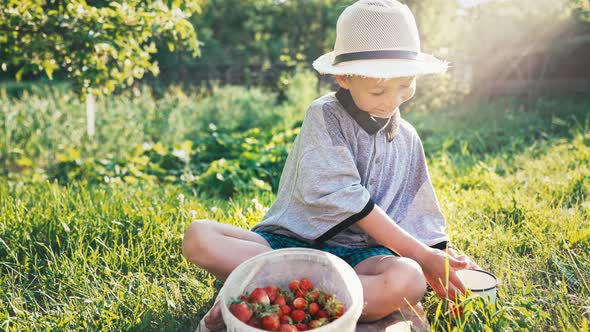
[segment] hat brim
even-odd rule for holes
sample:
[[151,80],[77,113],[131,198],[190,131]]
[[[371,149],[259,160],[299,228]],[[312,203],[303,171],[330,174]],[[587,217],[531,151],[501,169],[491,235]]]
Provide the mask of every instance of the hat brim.
[[382,59],[346,61],[333,66],[334,52],[330,52],[321,56],[312,63],[313,67],[321,74],[344,75],[356,75],[365,77],[380,78],[392,78],[399,77],[418,76],[430,74],[438,74],[446,72],[448,68],[448,62],[440,60],[431,55],[423,53],[420,54],[419,60],[397,59]]

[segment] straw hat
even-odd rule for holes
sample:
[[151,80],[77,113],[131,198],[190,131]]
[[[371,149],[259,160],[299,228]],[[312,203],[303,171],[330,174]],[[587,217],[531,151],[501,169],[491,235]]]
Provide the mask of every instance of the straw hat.
[[376,78],[388,78],[440,73],[447,71],[448,63],[432,56],[421,52],[419,35],[414,16],[407,6],[395,0],[360,0],[345,9],[339,17],[337,23],[335,47],[333,51],[321,56],[313,62],[313,67],[321,74],[346,75],[357,75]]

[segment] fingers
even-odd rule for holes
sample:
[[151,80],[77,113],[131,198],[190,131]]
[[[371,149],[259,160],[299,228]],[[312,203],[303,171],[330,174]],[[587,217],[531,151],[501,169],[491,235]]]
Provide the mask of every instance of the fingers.
[[466,269],[481,269],[481,267],[474,262],[471,258],[465,255],[460,255],[455,257],[456,260],[462,261],[467,263]]
[[450,266],[456,269],[464,269],[468,268],[469,264],[468,260],[470,259],[465,256],[461,256],[455,257],[449,256],[449,262]]
[[431,286],[436,293],[442,298],[446,299],[450,299],[454,301],[461,295],[465,294],[466,288],[464,284],[456,274],[456,273],[452,268],[449,272],[449,278],[448,282],[445,281],[439,278],[437,282],[432,283]]
[[454,299],[454,297],[455,287],[441,279],[438,279],[438,281],[431,284],[430,285],[435,292],[440,298],[445,299]]
[[468,257],[465,255],[458,255],[460,256],[456,256],[455,259],[461,261],[466,262],[470,261],[469,257]]
[[[470,259],[470,258],[464,255],[459,255],[455,257],[449,254],[444,257],[444,254],[439,254],[439,258],[444,258],[446,266],[445,270],[441,270],[436,263],[423,269],[426,271],[427,279],[432,288],[441,298],[455,300],[461,295],[465,294],[466,288],[464,284],[458,276],[456,271],[476,266]],[[448,272],[448,280],[445,280],[446,276]]]
[[465,293],[466,288],[464,284],[460,278],[459,278],[454,270],[451,270],[449,274],[449,278],[450,284],[451,284],[456,288],[463,294]]
[[433,287],[433,289],[438,296],[442,299],[446,299],[449,298],[449,297],[443,286],[439,286],[437,287]]
[[459,297],[460,295],[464,294],[464,292],[460,290],[460,289],[451,283],[449,283],[448,296],[452,301],[456,301]]

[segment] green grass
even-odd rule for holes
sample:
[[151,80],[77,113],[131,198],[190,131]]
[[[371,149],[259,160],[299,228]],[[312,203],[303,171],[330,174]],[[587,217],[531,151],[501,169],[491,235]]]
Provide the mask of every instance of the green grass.
[[[590,132],[588,100],[547,100],[539,102],[537,112],[521,112],[516,100],[503,100],[492,103],[468,105],[434,113],[405,114],[420,132],[428,155],[431,175],[440,202],[448,221],[449,232],[456,246],[500,278],[497,306],[484,306],[476,300],[469,300],[463,318],[458,320],[447,315],[445,303],[429,293],[424,301],[433,329],[462,331],[507,330],[555,331],[570,330],[588,331],[590,315]],[[2,179],[0,186],[0,329],[9,331],[32,330],[158,330],[194,330],[220,285],[211,275],[187,263],[181,256],[182,233],[193,218],[209,218],[246,228],[256,224],[273,201],[273,194],[239,195],[230,200],[211,199],[184,187],[152,184],[72,185],[62,186],[47,182],[28,182]],[[35,146],[33,138],[41,136],[30,135],[26,141]]]
[[0,277],[0,329],[7,330],[147,330],[187,330],[195,327],[198,317],[202,315],[215,291],[215,280],[211,275],[188,264],[181,255],[182,234],[192,215],[201,218],[212,218],[246,227],[262,217],[263,211],[247,198],[232,203],[209,201],[204,204],[188,197],[182,203],[178,195],[191,195],[174,187],[115,187],[89,188],[81,186],[62,187],[51,183],[24,186],[3,182],[0,191]]

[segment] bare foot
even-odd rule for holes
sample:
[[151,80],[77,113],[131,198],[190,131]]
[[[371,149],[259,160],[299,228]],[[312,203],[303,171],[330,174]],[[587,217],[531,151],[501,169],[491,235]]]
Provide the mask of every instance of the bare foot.
[[220,302],[216,302],[213,307],[204,319],[205,325],[211,332],[220,331],[225,331],[226,327],[224,323],[221,315],[221,311]]

